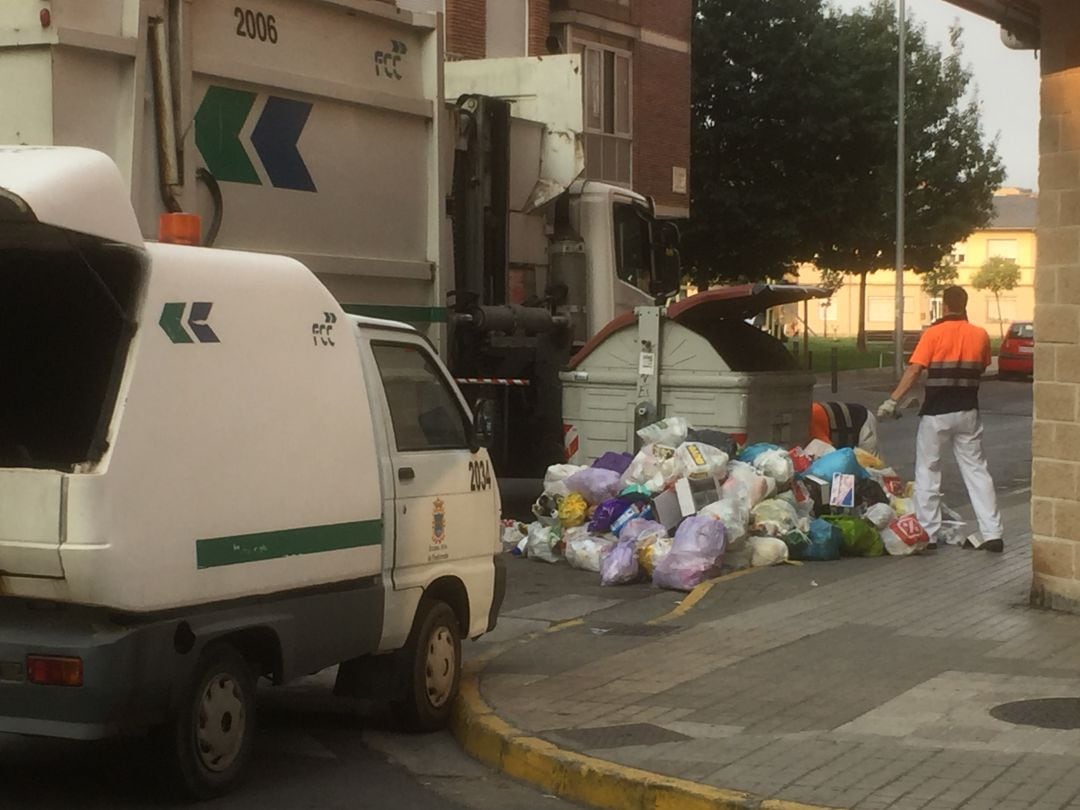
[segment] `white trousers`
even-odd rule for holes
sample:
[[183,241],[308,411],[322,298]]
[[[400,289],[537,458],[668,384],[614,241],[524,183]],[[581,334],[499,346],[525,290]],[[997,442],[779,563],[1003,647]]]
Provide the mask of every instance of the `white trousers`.
[[917,436],[915,495],[916,516],[932,539],[942,526],[941,463],[943,448],[951,445],[979,525],[983,539],[1003,538],[1003,525],[997,504],[993,481],[990,475],[982,445],[982,424],[977,409],[938,415],[921,416]]

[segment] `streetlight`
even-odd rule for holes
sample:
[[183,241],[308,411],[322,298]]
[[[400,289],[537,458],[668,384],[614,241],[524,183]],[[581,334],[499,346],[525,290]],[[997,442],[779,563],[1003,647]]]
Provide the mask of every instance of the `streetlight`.
[[897,0],[898,26],[898,113],[897,136],[897,188],[896,237],[894,371],[897,381],[901,377],[904,367],[903,345],[904,341],[904,300],[905,224],[904,199],[905,195],[905,138],[906,20],[905,0]]

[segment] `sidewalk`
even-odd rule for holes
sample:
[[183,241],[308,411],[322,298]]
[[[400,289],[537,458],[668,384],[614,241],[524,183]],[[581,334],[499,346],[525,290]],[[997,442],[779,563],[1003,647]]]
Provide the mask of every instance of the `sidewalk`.
[[[1080,617],[1034,611],[1026,605],[1031,565],[1026,501],[1018,497],[1004,510],[1010,545],[1002,556],[951,547],[917,558],[856,559],[767,569],[717,584],[693,609],[665,624],[647,623],[671,607],[673,594],[655,591],[624,599],[616,588],[602,591],[617,601],[577,596],[584,620],[563,630],[530,636],[488,661],[480,676],[480,695],[501,720],[560,749],[702,785],[748,792],[758,798],[669,803],[664,806],[785,806],[767,799],[876,810],[1080,807]],[[1041,698],[1075,698],[1040,721],[1039,705],[1021,707],[1004,720],[1002,704]],[[534,754],[514,773],[558,793],[559,786],[545,782],[545,759]],[[511,583],[531,570],[538,563],[511,561]],[[527,605],[509,610],[508,622],[531,615]],[[551,567],[549,575],[563,578],[582,573]]]

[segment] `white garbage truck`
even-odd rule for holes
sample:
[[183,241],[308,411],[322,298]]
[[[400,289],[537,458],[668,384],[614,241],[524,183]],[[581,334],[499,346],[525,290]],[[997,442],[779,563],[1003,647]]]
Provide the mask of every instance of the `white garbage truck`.
[[626,188],[583,180],[583,110],[580,56],[444,63],[442,17],[412,12],[380,0],[267,0],[246,4],[183,0],[4,0],[0,10],[0,143],[84,146],[104,151],[121,167],[144,238],[156,239],[160,213],[180,210],[201,215],[203,244],[293,256],[314,271],[348,313],[407,321],[429,337],[471,401],[488,400],[495,404],[493,454],[501,475],[536,476],[563,455],[560,372],[573,352],[615,316],[676,292],[680,279],[674,225],[658,220],[650,200]]
[[[409,11],[385,0],[265,0],[249,5],[187,0],[4,0],[0,10],[0,143],[86,146],[109,154],[122,170],[144,238],[156,239],[160,213],[184,211],[202,216],[196,238],[209,245],[289,255],[312,269],[348,313],[408,321],[430,339],[473,405],[493,406],[493,459],[501,477],[536,478],[571,451],[579,414],[566,418],[562,374],[578,352],[620,317],[668,300],[681,284],[676,226],[658,219],[650,199],[624,187],[583,179],[584,103],[579,55],[444,62],[442,16]],[[799,425],[809,418],[809,392],[791,409],[788,398],[761,398],[751,405],[759,422]],[[728,317],[727,310],[707,298],[693,311],[704,321]],[[666,407],[663,397],[624,413],[625,422]],[[721,422],[737,432],[750,426],[740,417]]]
[[310,271],[291,257],[144,241],[122,174],[105,154],[82,148],[0,146],[0,436],[0,732],[84,739],[153,732],[166,746],[180,785],[194,797],[209,797],[230,789],[245,769],[255,726],[255,680],[261,676],[279,684],[339,663],[338,692],[389,699],[408,726],[430,730],[447,722],[461,672],[461,641],[493,629],[506,584],[499,562],[499,493],[483,443],[484,423],[474,424],[466,402],[430,343],[408,325],[350,315]]

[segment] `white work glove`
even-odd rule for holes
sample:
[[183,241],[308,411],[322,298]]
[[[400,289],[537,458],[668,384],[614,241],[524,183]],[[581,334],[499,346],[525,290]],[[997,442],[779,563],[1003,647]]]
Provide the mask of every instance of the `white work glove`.
[[894,419],[899,418],[898,404],[894,399],[890,398],[884,401],[879,407],[876,413],[878,419],[892,418]]

